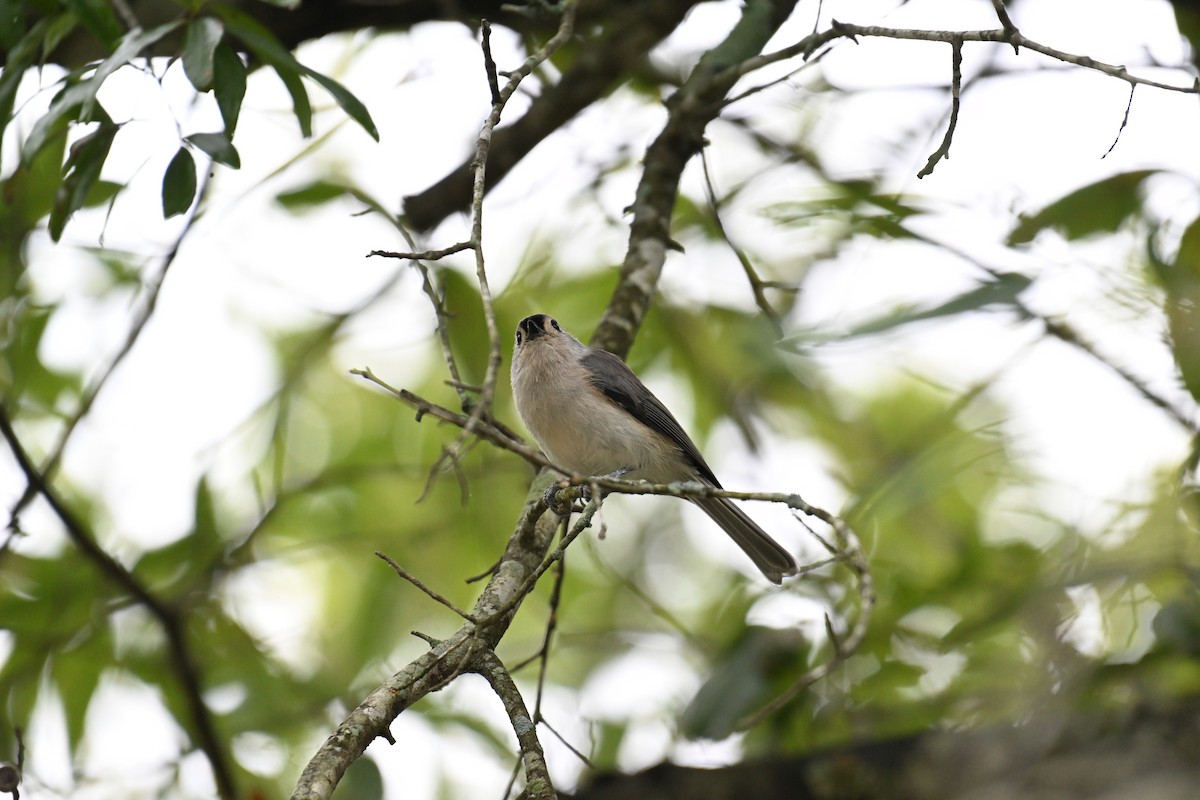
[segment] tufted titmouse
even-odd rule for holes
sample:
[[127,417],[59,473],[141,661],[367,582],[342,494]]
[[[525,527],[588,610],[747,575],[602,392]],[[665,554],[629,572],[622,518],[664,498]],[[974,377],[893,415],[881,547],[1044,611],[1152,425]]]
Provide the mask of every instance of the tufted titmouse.
[[[591,349],[569,334],[551,316],[540,314],[526,317],[518,326],[510,376],[517,410],[531,433],[552,461],[583,477],[619,473],[623,478],[661,483],[690,480],[720,489],[720,483],[680,424],[620,358],[603,350]],[[698,498],[693,501],[735,541],[769,580],[779,585],[783,577],[798,572],[792,556],[727,498]]]

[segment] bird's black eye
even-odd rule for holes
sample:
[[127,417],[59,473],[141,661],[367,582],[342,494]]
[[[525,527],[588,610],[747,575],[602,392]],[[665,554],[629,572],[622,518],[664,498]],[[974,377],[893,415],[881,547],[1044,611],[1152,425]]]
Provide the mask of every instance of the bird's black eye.
[[561,332],[561,328],[557,321],[550,317],[550,323],[553,328],[557,331]]
[[515,342],[518,347],[522,344],[522,331],[519,327],[515,334]]

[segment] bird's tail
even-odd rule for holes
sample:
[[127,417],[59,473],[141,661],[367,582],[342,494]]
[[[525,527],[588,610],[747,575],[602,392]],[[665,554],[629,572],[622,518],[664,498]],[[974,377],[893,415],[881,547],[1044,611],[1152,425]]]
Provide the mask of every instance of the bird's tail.
[[775,584],[780,584],[784,576],[796,574],[798,567],[792,555],[765,532],[744,512],[727,498],[699,498],[692,501],[698,506],[731,537],[736,544],[743,550],[766,577]]

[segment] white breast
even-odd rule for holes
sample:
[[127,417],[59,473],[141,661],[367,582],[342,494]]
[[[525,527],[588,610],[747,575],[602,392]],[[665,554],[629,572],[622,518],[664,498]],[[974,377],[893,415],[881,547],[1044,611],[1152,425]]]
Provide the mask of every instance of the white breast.
[[604,475],[619,470],[631,470],[623,478],[667,482],[691,477],[682,470],[675,446],[637,420],[591,385],[578,359],[585,351],[581,345],[569,348],[558,342],[536,340],[525,345],[519,359],[514,361],[512,375],[514,398],[519,412],[528,429],[551,460],[580,476]]

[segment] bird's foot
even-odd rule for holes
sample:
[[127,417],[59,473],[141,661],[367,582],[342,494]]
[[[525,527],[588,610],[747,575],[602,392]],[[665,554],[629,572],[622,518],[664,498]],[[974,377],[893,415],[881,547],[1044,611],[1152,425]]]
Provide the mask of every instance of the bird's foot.
[[[549,486],[544,494],[543,501],[549,510],[560,516],[565,516],[571,513],[574,509],[574,501],[575,497],[572,496],[560,501],[558,494],[561,490],[574,488],[569,485],[565,486],[560,482],[557,481]],[[588,487],[578,487],[582,490]]]
[[[619,479],[623,476],[633,471],[634,467],[625,467],[595,477],[609,479]],[[585,503],[590,501],[593,495],[592,484],[588,483],[581,484],[581,498]]]
[[[565,501],[560,501],[558,495],[561,490],[574,487],[569,486],[563,486],[561,482],[556,482],[546,490],[543,499],[548,509],[561,516],[576,510],[573,502],[574,498],[570,498]],[[586,482],[578,485],[578,497],[584,503],[590,502],[593,496],[592,486]],[[633,467],[625,467],[597,477],[609,479],[618,479],[632,471]]]

